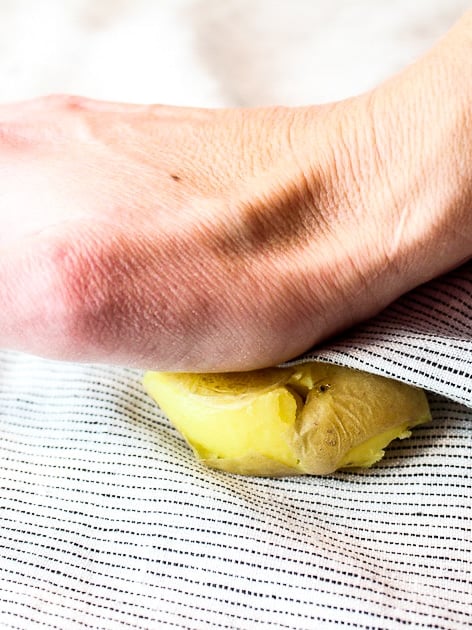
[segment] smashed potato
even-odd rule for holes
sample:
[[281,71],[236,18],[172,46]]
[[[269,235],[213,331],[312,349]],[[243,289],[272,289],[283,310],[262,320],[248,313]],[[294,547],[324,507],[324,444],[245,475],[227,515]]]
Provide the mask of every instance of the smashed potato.
[[412,427],[431,420],[427,399],[423,390],[376,375],[320,362],[311,362],[290,367],[272,368],[249,372],[218,374],[166,373],[148,372],[143,380],[145,388],[193,449],[197,457],[207,466],[232,473],[260,476],[277,476],[302,474],[325,475],[341,468],[371,466],[383,457],[385,448],[393,439],[410,437]]

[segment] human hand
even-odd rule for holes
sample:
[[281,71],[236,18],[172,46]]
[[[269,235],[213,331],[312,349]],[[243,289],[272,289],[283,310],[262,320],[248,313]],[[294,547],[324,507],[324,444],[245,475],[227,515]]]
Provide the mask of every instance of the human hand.
[[370,94],[323,107],[214,110],[112,104],[71,97],[52,97],[0,108],[0,345],[62,359],[113,362],[163,370],[209,371],[259,368],[288,359],[333,334],[379,311],[402,293],[471,257],[469,205],[471,199],[470,120],[449,74],[444,84],[455,93],[446,106],[430,86],[431,68],[444,59],[444,43],[426,59]]

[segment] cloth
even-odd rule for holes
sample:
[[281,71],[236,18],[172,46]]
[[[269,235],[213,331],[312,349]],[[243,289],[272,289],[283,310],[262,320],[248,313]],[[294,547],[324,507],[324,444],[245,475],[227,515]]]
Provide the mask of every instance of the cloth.
[[472,407],[472,264],[468,263],[460,269],[427,284],[398,300],[377,317],[366,323],[351,330],[335,341],[308,353],[297,361],[316,359],[328,361],[380,374],[384,376],[401,380]]
[[[152,629],[165,627],[203,630],[219,628],[309,630],[321,628],[394,629],[405,626],[454,630],[472,627],[471,531],[472,363],[471,315],[472,272],[470,264],[405,296],[377,317],[316,350],[313,356],[393,377],[428,388],[434,422],[415,429],[412,439],[393,443],[383,460],[368,472],[339,472],[330,476],[275,479],[242,478],[202,468],[142,388],[140,370],[60,363],[6,351],[0,352],[1,477],[0,512],[0,627],[29,630],[33,628]],[[328,100],[369,86],[425,48],[469,3],[444,1],[426,2],[320,2],[212,1],[95,3],[90,0],[0,3],[0,25],[4,47],[0,53],[0,72],[13,78],[1,88],[3,101],[50,91],[74,91],[97,97],[207,105]],[[338,57],[319,52],[331,42],[338,42]],[[320,81],[306,81],[307,69],[320,68]],[[346,60],[346,51],[355,52],[352,66]]]

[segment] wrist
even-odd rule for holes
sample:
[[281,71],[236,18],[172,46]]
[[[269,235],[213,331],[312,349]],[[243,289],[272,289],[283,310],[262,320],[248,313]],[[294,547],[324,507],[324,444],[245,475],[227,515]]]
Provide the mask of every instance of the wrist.
[[403,257],[408,263],[428,270],[422,281],[460,264],[472,255],[472,161],[470,148],[472,144],[472,82],[465,80],[461,58],[467,57],[466,65],[472,65],[472,41],[466,33],[460,46],[458,36],[444,39],[431,53],[401,74],[377,89],[368,99],[379,166],[378,170],[386,193],[394,201],[392,251],[396,246],[401,248]]

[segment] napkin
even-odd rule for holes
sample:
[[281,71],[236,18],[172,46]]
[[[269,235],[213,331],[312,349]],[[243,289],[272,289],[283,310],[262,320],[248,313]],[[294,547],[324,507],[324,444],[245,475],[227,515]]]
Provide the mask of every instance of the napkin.
[[349,331],[337,340],[310,352],[292,363],[313,359],[325,360],[395,378],[423,388],[472,407],[472,264],[468,263],[460,269],[421,287],[398,300],[377,317]]

